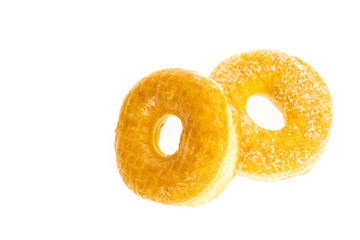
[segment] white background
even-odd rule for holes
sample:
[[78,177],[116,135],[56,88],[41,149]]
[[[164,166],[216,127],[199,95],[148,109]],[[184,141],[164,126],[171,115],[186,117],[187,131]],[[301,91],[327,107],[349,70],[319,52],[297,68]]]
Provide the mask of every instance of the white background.
[[[360,239],[360,185],[359,128],[360,46],[359,27],[360,19],[358,1],[217,1],[82,1],[78,0],[46,1],[30,1],[2,0],[0,4],[0,239],[231,239]],[[192,69],[207,77],[216,65],[229,56],[240,52],[263,48],[279,50],[298,57],[315,67],[326,82],[332,94],[335,111],[332,136],[327,150],[318,164],[308,174],[274,183],[257,182],[237,176],[217,199],[201,207],[193,208],[167,206],[141,199],[130,191],[121,180],[116,167],[114,149],[114,132],[123,98],[136,82],[153,71],[169,67]]]

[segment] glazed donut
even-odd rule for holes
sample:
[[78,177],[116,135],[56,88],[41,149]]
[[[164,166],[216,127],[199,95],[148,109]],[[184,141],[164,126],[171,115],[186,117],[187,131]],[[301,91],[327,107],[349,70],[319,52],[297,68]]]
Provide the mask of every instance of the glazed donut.
[[[231,109],[220,87],[213,80],[202,77],[195,72],[181,69],[166,69],[155,72],[144,78],[133,87],[124,100],[117,125],[115,146],[118,169],[125,183],[130,189],[143,198],[165,204],[175,205],[196,206],[203,204],[211,200],[221,193],[233,177],[237,160],[235,128],[232,124]],[[175,115],[181,120],[183,127],[178,151],[171,155],[165,155],[158,146],[160,130],[169,115]]]
[[[266,50],[258,50],[244,53],[230,57],[218,65],[209,76],[221,85],[232,107],[234,124],[235,123],[239,146],[237,172],[241,175],[257,180],[270,181],[275,181],[306,173],[313,167],[322,155],[329,138],[333,112],[332,103],[329,91],[325,83],[313,67],[297,58],[278,51]],[[284,115],[285,126],[277,131],[267,130],[256,125],[248,115],[246,110],[247,100],[254,95],[259,95],[268,98]]]

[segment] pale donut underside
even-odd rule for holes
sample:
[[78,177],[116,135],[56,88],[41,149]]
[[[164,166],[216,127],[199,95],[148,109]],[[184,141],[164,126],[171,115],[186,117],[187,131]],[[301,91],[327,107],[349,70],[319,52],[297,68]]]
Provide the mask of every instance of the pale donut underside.
[[[330,94],[326,85],[314,68],[297,58],[278,51],[264,50],[259,50],[235,55],[225,60],[214,69],[210,76],[214,80],[221,85],[232,107],[234,124],[237,132],[239,148],[237,170],[238,174],[258,180],[269,181],[274,181],[306,173],[312,168],[319,159],[324,150],[329,138],[333,112]],[[247,100],[254,95],[259,95],[269,98],[284,114],[285,125],[281,130],[273,131],[261,128],[252,121],[246,111]]]
[[[115,145],[118,168],[123,179],[129,188],[142,197],[148,199],[165,204],[193,206],[200,205],[215,198],[227,185],[231,180],[234,174],[237,159],[235,139],[235,128],[232,124],[232,119],[230,107],[220,87],[213,80],[199,76],[196,72],[180,69],[165,69],[151,74],[137,83],[125,98],[121,110],[116,132],[116,140]],[[178,150],[174,155],[166,155],[162,153],[158,145],[160,130],[166,119],[170,114],[176,116],[181,120],[183,127]]]

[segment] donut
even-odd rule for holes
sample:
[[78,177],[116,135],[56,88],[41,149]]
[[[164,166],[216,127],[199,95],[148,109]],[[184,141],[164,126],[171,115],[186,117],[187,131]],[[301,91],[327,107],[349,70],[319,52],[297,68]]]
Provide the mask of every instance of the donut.
[[[115,149],[118,169],[121,176],[126,185],[134,192],[143,198],[164,204],[189,206],[191,207],[201,205],[217,197],[233,178],[237,161],[235,127],[232,122],[232,112],[225,96],[220,87],[215,81],[201,76],[193,71],[181,69],[165,69],[153,73],[139,81],[129,92],[122,105],[116,131]],[[170,115],[174,115],[181,120],[183,128],[180,139],[178,150],[172,155],[167,155],[163,153],[158,145],[161,127]]]
[[[233,120],[238,138],[238,160],[236,172],[240,175],[257,180],[268,181],[275,181],[303,174],[309,171],[319,160],[329,139],[333,113],[332,99],[325,83],[313,67],[299,59],[282,52],[271,50],[258,50],[243,53],[227,58],[212,71],[210,77],[220,84],[232,108]],[[266,97],[283,113],[285,125],[282,129],[275,131],[262,128],[256,124],[248,115],[246,110],[247,100],[254,95]]]

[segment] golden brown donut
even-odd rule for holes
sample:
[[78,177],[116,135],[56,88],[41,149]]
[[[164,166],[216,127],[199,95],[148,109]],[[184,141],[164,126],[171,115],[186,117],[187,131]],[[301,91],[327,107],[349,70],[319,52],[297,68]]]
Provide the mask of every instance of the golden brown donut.
[[[233,118],[237,133],[239,146],[237,172],[241,175],[257,180],[270,181],[279,180],[306,173],[313,167],[322,155],[329,138],[333,112],[332,103],[329,91],[325,83],[313,67],[297,58],[278,51],[266,50],[260,50],[243,53],[233,56],[220,63],[209,76],[221,85],[232,107],[233,113]],[[262,128],[255,124],[248,115],[246,110],[247,100],[254,95],[260,95],[268,98],[284,115],[285,125],[281,130],[275,131]]]
[[[134,86],[126,97],[121,108],[119,119],[116,130],[116,138],[115,145],[118,169],[124,181],[129,188],[141,197],[164,204],[194,206],[200,205],[211,200],[221,193],[233,177],[237,159],[235,137],[235,128],[232,124],[232,119],[230,107],[221,89],[213,80],[202,77],[195,72],[181,69],[166,69],[155,72],[144,78]],[[158,145],[160,130],[169,115],[175,115],[181,120],[183,127],[178,150],[174,155],[164,155]]]

